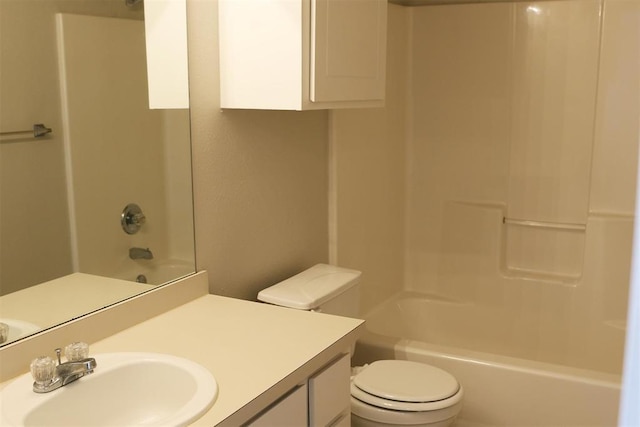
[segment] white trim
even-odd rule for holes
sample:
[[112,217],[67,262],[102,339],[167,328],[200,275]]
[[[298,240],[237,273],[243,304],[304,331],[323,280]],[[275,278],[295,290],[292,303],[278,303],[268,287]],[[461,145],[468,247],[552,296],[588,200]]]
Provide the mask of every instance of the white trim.
[[[640,378],[640,225],[636,221],[634,231],[630,289],[627,319],[627,329],[622,389],[618,424],[625,427],[640,426]],[[640,213],[640,174],[638,174],[636,185],[636,219]],[[638,24],[640,27],[640,16],[638,16]],[[640,99],[640,90],[638,95]]]

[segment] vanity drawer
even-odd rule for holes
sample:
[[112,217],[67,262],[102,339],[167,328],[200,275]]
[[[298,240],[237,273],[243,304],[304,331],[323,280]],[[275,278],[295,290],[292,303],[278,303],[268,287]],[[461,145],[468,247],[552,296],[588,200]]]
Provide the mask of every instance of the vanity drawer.
[[350,412],[350,359],[349,354],[345,354],[312,376],[308,381],[309,391],[309,424],[311,427],[322,426],[344,425],[344,420],[349,420]]
[[264,413],[247,425],[254,427],[271,427],[275,426],[286,427],[298,427],[307,425],[307,400],[308,392],[307,383],[299,386],[287,395],[267,409]]

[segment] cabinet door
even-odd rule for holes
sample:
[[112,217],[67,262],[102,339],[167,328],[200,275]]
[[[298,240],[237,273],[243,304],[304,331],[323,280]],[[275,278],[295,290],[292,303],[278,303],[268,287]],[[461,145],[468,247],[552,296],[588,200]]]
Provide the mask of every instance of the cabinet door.
[[309,389],[309,425],[313,427],[317,426],[342,425],[350,419],[350,355],[346,354],[310,378],[308,383]]
[[307,425],[308,418],[307,396],[308,398],[307,383],[298,387],[285,397],[274,404],[261,415],[247,425],[253,427],[299,427]]
[[387,22],[387,0],[311,0],[311,39],[310,94],[311,101],[316,102],[383,100],[385,93],[386,34]]
[[303,56],[303,26],[302,17],[306,3],[299,0],[218,0],[220,79],[221,108],[296,110],[301,108],[303,88],[302,70]]

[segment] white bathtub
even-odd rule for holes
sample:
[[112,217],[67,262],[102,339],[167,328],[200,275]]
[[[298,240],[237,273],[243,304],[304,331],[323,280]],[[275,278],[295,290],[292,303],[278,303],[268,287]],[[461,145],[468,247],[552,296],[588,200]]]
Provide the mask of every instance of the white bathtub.
[[[458,426],[505,426],[509,427],[532,426],[616,426],[621,378],[616,375],[546,363],[468,349],[453,345],[459,338],[446,336],[451,330],[443,332],[443,328],[430,327],[429,322],[435,320],[429,313],[430,309],[443,311],[443,301],[423,294],[404,292],[395,296],[366,315],[367,330],[357,344],[353,362],[359,365],[381,359],[403,359],[424,362],[444,369],[456,376],[465,389],[464,406],[459,418]],[[438,344],[428,342],[431,336]],[[451,312],[461,308],[450,307]],[[423,331],[419,338],[416,331]]]

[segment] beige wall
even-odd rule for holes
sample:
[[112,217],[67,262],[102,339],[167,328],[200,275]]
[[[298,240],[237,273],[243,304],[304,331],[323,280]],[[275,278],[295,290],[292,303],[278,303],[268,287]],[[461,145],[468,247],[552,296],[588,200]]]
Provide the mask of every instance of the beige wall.
[[298,272],[316,263],[328,261],[328,201],[328,142],[327,112],[220,111],[217,57],[217,2],[196,0],[189,3],[190,83],[195,204],[197,269],[208,269],[211,293],[255,300],[258,290]]

